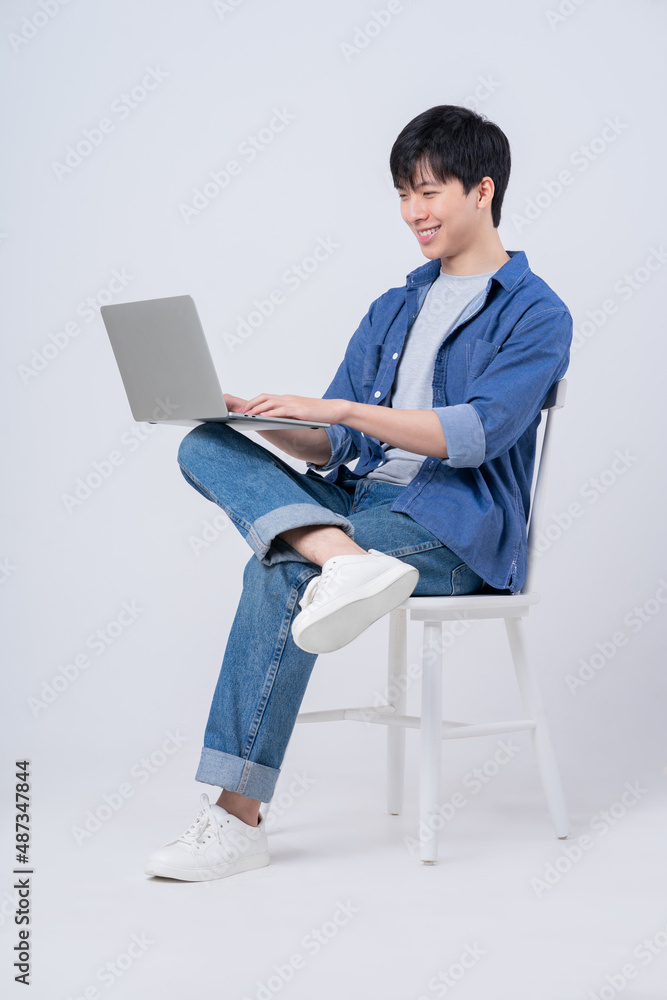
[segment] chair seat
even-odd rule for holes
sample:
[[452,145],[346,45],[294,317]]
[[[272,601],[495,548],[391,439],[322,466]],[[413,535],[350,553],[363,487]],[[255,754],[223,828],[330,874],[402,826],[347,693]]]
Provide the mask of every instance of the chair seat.
[[483,593],[455,596],[421,596],[408,598],[396,610],[403,609],[410,611],[410,620],[437,621],[468,619],[522,617],[528,614],[529,607],[539,601],[540,595],[536,592],[514,594],[494,593]]

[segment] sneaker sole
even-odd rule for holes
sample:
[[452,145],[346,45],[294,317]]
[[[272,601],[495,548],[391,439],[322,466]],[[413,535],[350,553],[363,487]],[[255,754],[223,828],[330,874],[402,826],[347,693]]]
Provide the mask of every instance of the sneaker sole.
[[316,654],[338,650],[351,642],[369,626],[402,603],[413,591],[418,581],[419,573],[416,567],[410,567],[390,583],[386,584],[386,573],[359,589],[357,598],[348,595],[338,607],[333,606],[327,611],[323,611],[323,617],[311,620],[299,628],[295,621],[292,632],[295,643],[306,651]]
[[269,865],[270,861],[268,851],[247,858],[241,858],[223,865],[208,868],[192,869],[164,864],[149,864],[144,870],[146,875],[166,877],[188,881],[200,881],[218,879]]

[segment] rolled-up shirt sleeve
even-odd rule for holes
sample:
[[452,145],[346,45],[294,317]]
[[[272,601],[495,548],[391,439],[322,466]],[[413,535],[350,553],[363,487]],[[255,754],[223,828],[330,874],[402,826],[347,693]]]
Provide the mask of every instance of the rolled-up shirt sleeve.
[[542,406],[552,385],[563,377],[569,365],[569,353],[573,330],[572,316],[565,307],[532,310],[513,331],[483,372],[473,379],[468,388],[466,401],[475,409],[481,419],[486,440],[484,461],[489,461],[508,451],[535,420],[539,418]]
[[464,403],[453,405],[433,408],[439,418],[445,439],[448,457],[443,463],[455,468],[480,466],[484,460],[486,451],[486,440],[484,428],[480,416],[471,404]]
[[539,415],[549,389],[564,376],[569,364],[569,353],[573,331],[572,317],[566,307],[559,306],[545,309],[533,309],[516,327],[482,371],[468,378],[464,403],[433,408],[439,417],[445,439],[448,458],[441,461],[452,467],[477,467],[509,451]]
[[316,471],[328,471],[348,462],[357,457],[359,453],[357,443],[351,432],[351,428],[341,424],[334,424],[324,430],[329,438],[331,446],[331,455],[326,464],[320,465],[310,462],[306,462],[307,467]]

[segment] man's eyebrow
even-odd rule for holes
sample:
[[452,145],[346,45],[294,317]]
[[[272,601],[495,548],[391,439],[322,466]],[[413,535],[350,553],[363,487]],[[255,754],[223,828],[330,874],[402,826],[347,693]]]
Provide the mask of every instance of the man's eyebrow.
[[429,180],[423,180],[414,185],[402,183],[397,184],[396,187],[398,189],[406,189],[407,187],[411,187],[415,190],[420,188],[433,186],[437,186],[439,182],[433,179]]

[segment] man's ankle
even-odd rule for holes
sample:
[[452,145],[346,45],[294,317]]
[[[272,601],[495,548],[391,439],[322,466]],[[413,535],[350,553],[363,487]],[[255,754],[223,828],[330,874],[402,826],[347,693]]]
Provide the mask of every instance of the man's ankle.
[[228,812],[238,818],[243,822],[251,826],[259,826],[259,809],[260,803],[257,803],[255,807],[245,805],[249,800],[244,796],[224,790],[223,790],[216,803],[222,807]]

